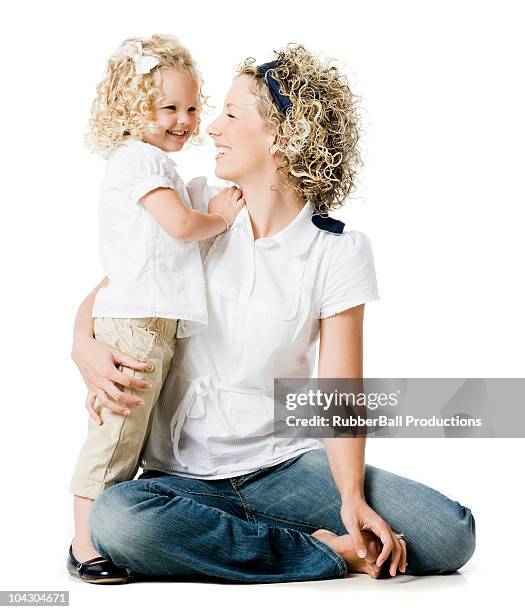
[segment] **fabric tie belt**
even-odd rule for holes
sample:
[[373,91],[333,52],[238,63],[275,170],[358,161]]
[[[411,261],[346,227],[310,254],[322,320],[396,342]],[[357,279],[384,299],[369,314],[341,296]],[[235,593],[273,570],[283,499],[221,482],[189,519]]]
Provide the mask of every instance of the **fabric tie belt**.
[[216,380],[212,380],[206,376],[201,376],[194,378],[189,378],[179,374],[175,374],[190,383],[190,385],[172,418],[170,425],[174,456],[178,463],[187,468],[187,464],[183,462],[179,449],[179,445],[181,434],[186,418],[203,418],[206,414],[206,405],[205,398],[211,385],[217,389],[225,391],[261,397],[270,395],[273,398],[273,389],[269,394],[263,390],[244,387],[238,387],[227,385]]

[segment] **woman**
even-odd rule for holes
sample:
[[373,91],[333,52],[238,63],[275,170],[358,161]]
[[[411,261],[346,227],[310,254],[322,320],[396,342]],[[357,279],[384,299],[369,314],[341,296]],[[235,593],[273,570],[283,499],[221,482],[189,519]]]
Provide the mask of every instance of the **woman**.
[[[279,52],[275,61],[255,68],[248,59],[241,68],[227,96],[222,114],[207,128],[217,147],[216,176],[238,184],[247,203],[230,230],[202,246],[210,323],[206,331],[182,339],[158,403],[142,460],[143,473],[138,479],[111,486],[97,499],[90,516],[91,535],[97,549],[109,562],[79,563],[79,577],[101,581],[124,566],[133,575],[214,578],[246,582],[278,582],[338,577],[350,572],[365,572],[376,579],[379,575],[446,573],[455,571],[469,560],[475,547],[475,520],[470,510],[427,486],[364,463],[365,438],[289,439],[272,436],[273,378],[307,378],[312,375],[317,341],[319,337],[319,378],[362,378],[362,333],[365,302],[379,299],[369,238],[360,232],[343,230],[343,224],[326,216],[352,192],[359,162],[357,101],[338,69],[318,59],[298,44]],[[73,356],[89,388],[88,409],[96,421],[91,400],[96,393],[106,408],[121,413],[127,405],[136,411],[141,380],[125,374],[147,366],[93,339],[91,307],[97,288],[82,302],[76,322]],[[192,202],[206,202],[208,189],[201,180],[192,182]]]

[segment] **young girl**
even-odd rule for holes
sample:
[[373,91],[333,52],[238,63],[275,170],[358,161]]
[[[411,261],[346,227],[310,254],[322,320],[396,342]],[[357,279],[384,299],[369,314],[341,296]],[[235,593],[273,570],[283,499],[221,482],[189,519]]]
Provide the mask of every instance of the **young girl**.
[[[208,214],[191,209],[190,195],[205,197],[197,179],[185,186],[167,152],[179,152],[187,142],[198,137],[202,104],[201,79],[190,53],[174,37],[153,35],[150,39],[128,38],[109,60],[105,76],[97,88],[87,141],[88,146],[108,160],[102,188],[99,211],[101,256],[107,275],[99,287],[93,308],[95,338],[145,362],[143,373],[123,367],[119,386],[131,388],[135,404],[117,414],[95,403],[95,414],[99,422],[88,421],[88,436],[80,453],[69,489],[74,495],[75,535],[69,551],[68,568],[71,574],[91,582],[125,582],[127,571],[100,557],[91,542],[88,521],[89,510],[100,493],[111,485],[134,478],[151,422],[151,414],[170,366],[177,337],[189,336],[208,325],[203,272],[197,241],[212,237],[229,229],[244,202],[238,189],[228,188],[209,201]],[[100,389],[102,395],[109,389]]]

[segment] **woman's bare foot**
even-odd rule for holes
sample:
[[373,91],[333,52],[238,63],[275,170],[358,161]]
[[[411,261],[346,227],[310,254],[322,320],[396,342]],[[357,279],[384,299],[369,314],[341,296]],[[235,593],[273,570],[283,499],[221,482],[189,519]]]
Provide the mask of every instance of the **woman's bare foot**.
[[367,556],[363,558],[358,557],[352,538],[349,534],[347,535],[339,536],[325,529],[320,529],[310,535],[325,543],[332,548],[343,557],[350,572],[367,573],[374,578],[378,578],[381,572],[381,568],[376,565],[375,563],[381,551],[381,541],[371,532],[367,530],[361,531],[365,546],[367,550]]

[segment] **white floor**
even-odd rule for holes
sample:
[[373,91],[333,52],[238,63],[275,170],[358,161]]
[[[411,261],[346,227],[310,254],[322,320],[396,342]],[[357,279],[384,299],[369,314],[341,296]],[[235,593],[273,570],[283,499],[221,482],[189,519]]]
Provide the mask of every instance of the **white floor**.
[[4,486],[11,494],[0,505],[1,523],[0,590],[70,590],[70,608],[77,610],[125,611],[129,609],[155,612],[183,604],[192,606],[187,612],[206,610],[255,610],[286,606],[298,612],[330,606],[330,610],[391,610],[393,605],[404,611],[418,610],[448,612],[447,607],[466,606],[497,605],[511,600],[517,608],[522,597],[522,569],[521,510],[525,505],[520,473],[523,462],[523,440],[518,439],[436,440],[394,440],[368,441],[366,461],[428,484],[471,508],[476,519],[477,547],[473,558],[454,575],[417,577],[403,576],[374,580],[365,575],[353,574],[343,579],[270,585],[233,585],[210,583],[151,582],[114,586],[87,585],[70,578],[65,571],[65,558],[72,531],[71,500],[65,489],[70,470],[67,462],[55,464],[52,478],[25,478],[16,470],[4,470]]
[[473,560],[455,575],[415,577],[405,576],[372,581],[368,576],[354,574],[343,579],[272,585],[221,585],[206,583],[139,583],[113,587],[96,587],[80,583],[73,579],[67,579],[61,588],[70,590],[70,606],[79,610],[122,609],[132,605],[134,610],[142,609],[160,610],[193,603],[191,610],[264,610],[278,606],[279,610],[286,609],[303,611],[325,609],[329,606],[333,610],[391,610],[393,605],[398,610],[445,610],[449,607],[464,606],[501,603],[503,599],[518,603],[518,588],[515,574],[502,569],[495,572],[483,571],[483,566]]

